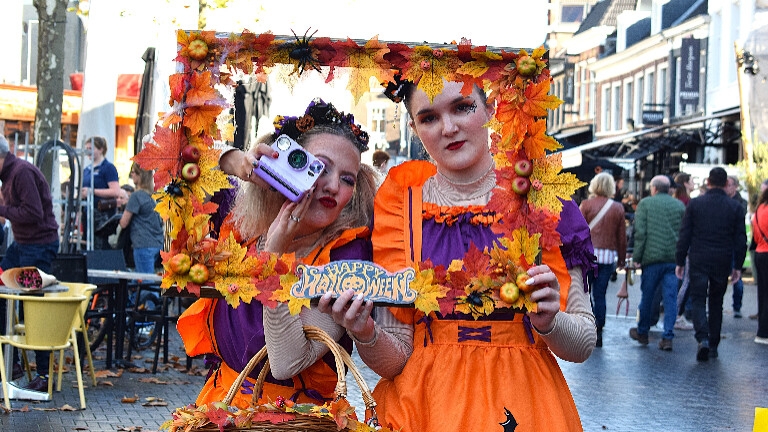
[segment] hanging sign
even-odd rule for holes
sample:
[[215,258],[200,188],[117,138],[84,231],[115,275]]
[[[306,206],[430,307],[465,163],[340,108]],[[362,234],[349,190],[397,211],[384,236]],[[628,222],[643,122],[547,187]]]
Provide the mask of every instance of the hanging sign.
[[699,87],[700,69],[700,40],[692,38],[683,38],[681,44],[681,60],[680,83],[680,103],[683,105],[699,105],[700,97]]
[[377,303],[396,304],[405,305],[414,303],[418,295],[416,291],[410,288],[410,282],[415,278],[415,271],[411,268],[392,273],[369,261],[351,260],[333,261],[323,266],[298,265],[296,273],[300,280],[291,286],[291,295],[298,298],[317,298],[330,291],[335,297],[352,288],[357,294],[362,294],[365,299]]

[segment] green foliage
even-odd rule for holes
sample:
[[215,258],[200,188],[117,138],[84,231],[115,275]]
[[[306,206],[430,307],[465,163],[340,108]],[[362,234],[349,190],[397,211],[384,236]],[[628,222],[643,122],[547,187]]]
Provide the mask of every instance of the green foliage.
[[[768,142],[755,142],[753,150],[753,164],[746,160],[741,161],[737,164],[744,169],[745,175],[745,181],[749,196],[750,211],[754,211],[760,192],[760,186],[763,181],[768,178]],[[745,145],[748,145],[747,140],[745,140]]]

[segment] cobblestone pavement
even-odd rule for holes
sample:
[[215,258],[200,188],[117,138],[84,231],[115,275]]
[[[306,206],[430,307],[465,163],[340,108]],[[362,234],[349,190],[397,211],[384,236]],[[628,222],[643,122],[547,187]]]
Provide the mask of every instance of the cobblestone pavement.
[[[676,331],[673,351],[660,351],[656,345],[661,333],[651,330],[650,345],[643,347],[628,337],[628,329],[635,325],[634,312],[640,301],[639,280],[630,289],[630,317],[614,316],[618,283],[610,284],[608,296],[608,319],[604,333],[604,347],[595,349],[593,354],[584,364],[560,363],[577,405],[585,431],[740,431],[752,431],[755,406],[768,407],[768,347],[753,343],[757,322],[746,317],[756,312],[756,287],[752,284],[745,285],[743,319],[733,319],[730,288],[725,297],[723,335],[718,358],[702,363],[695,360],[696,343],[692,331]],[[99,378],[99,386],[85,389],[87,409],[70,411],[60,409],[66,405],[77,408],[79,403],[73,371],[66,374],[63,389],[49,402],[12,401],[13,412],[0,415],[0,431],[156,431],[175,408],[192,402],[203,382],[202,360],[195,359],[190,373],[185,372],[185,359],[180,341],[176,333],[171,342],[173,361],[156,375],[113,369],[120,376]],[[357,357],[357,363],[372,388],[377,378]],[[350,403],[357,407],[363,406],[357,388],[350,383]],[[96,369],[104,375],[104,352],[96,352]],[[140,355],[133,362],[150,367]],[[153,353],[148,350],[140,353],[149,360]],[[126,402],[124,398],[135,398],[136,402]]]

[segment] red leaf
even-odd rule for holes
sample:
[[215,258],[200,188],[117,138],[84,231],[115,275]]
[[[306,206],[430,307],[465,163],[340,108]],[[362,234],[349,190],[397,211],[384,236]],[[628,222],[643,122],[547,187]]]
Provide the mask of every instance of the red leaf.
[[181,161],[180,154],[181,150],[187,143],[187,139],[181,129],[174,131],[168,128],[157,125],[154,134],[154,139],[155,143],[149,142],[145,144],[142,150],[131,159],[141,167],[146,170],[155,170],[154,179],[156,189],[159,189],[170,183],[171,179],[177,176],[181,167]]
[[278,275],[273,275],[260,281],[254,281],[256,287],[261,293],[254,298],[260,301],[265,305],[272,308],[276,307],[276,301],[270,300],[274,292],[281,289],[280,278]]
[[266,421],[273,424],[277,424],[293,420],[296,418],[296,415],[287,413],[279,412],[255,412],[252,418],[255,422],[262,422]]
[[218,204],[212,202],[200,203],[198,199],[197,199],[195,195],[190,195],[193,208],[192,216],[196,216],[202,214],[212,214],[216,212],[218,208]]
[[207,416],[210,421],[215,424],[219,426],[220,432],[224,432],[224,427],[228,421],[229,415],[229,411],[219,408],[215,408],[207,410]]
[[471,243],[469,249],[465,255],[464,260],[464,267],[469,274],[476,274],[480,275],[489,274],[488,267],[489,267],[490,257],[484,253],[473,243]]

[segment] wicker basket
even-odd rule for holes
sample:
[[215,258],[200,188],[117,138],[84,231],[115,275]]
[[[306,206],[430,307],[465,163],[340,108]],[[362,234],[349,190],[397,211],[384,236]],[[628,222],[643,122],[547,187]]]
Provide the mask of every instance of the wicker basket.
[[[335,358],[337,374],[337,382],[335,390],[336,402],[347,397],[347,384],[344,365],[346,365],[359,386],[366,409],[366,413],[370,415],[364,424],[350,419],[347,427],[340,428],[334,419],[327,412],[321,415],[310,413],[280,410],[273,405],[258,405],[258,399],[270,367],[268,358],[257,378],[253,391],[252,407],[245,414],[252,413],[284,415],[291,418],[276,423],[266,420],[249,421],[241,425],[229,423],[223,429],[227,431],[298,432],[328,432],[364,430],[368,427],[370,431],[389,431],[389,429],[380,427],[377,418],[375,408],[376,404],[369,388],[350,355],[331,337],[321,329],[305,325],[304,331],[308,339],[319,341],[327,345]],[[199,407],[194,410],[178,408],[174,417],[198,418],[195,425],[190,419],[189,423],[169,425],[170,421],[163,426],[172,431],[194,430],[205,431],[220,431],[219,426],[211,421],[201,421],[196,413],[205,412],[206,407]],[[265,346],[248,363],[230,388],[223,402],[228,407],[247,377],[258,363],[265,359],[267,355]],[[233,416],[244,415],[242,410]]]

